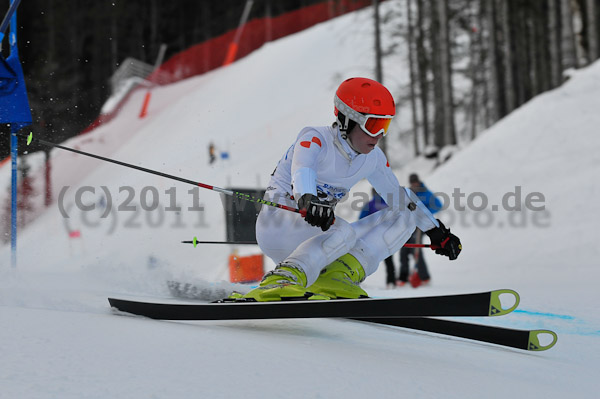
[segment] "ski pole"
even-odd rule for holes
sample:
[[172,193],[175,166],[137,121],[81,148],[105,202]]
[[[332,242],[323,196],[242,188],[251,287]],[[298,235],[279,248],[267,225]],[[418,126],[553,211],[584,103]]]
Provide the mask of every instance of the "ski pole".
[[[243,245],[257,245],[257,241],[203,241],[199,240],[194,236],[193,240],[181,241],[181,243],[188,244],[193,244],[194,248],[199,244],[220,244]],[[409,248],[430,248],[434,251],[437,247],[430,244],[415,244],[409,243],[404,245],[404,247]]]
[[302,213],[299,209],[269,201],[267,201],[261,198],[255,198],[247,194],[221,188],[172,175],[142,167],[105,157],[74,149],[33,137],[33,133],[31,133],[27,136],[21,133],[16,133],[15,135],[27,139],[27,146],[34,140],[43,145],[60,149],[112,163],[170,179],[189,184],[221,193],[227,195],[236,197],[239,199],[270,206],[297,213]]
[[18,7],[21,0],[16,0],[11,3],[7,12],[0,25],[0,38],[3,38],[6,30],[7,29],[11,19],[17,8]]
[[408,243],[403,245],[405,246],[403,247],[410,248],[430,248],[433,250],[437,249],[438,247],[434,245],[428,244],[414,244]]
[[221,244],[242,245],[257,245],[257,241],[204,241],[198,240],[195,236],[193,240],[185,241],[181,241],[181,243],[189,244],[193,244],[194,248],[199,244]]

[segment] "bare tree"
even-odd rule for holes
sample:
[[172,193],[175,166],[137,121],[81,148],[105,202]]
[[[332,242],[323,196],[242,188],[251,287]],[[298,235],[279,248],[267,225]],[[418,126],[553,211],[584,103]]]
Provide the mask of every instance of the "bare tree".
[[443,86],[441,74],[442,74],[441,55],[442,50],[440,40],[440,24],[437,6],[438,0],[430,0],[430,11],[431,21],[430,32],[431,54],[431,64],[433,96],[433,112],[434,110],[433,121],[434,145],[439,148],[445,145],[444,135],[443,94]]
[[440,25],[440,43],[441,47],[440,60],[442,85],[443,91],[443,123],[444,145],[453,145],[457,144],[454,116],[453,91],[452,82],[452,59],[450,50],[451,46],[449,34],[448,11],[448,3],[444,0],[439,0],[437,3]]
[[422,117],[423,141],[425,146],[430,145],[429,103],[429,80],[428,76],[429,66],[429,62],[425,45],[426,38],[425,23],[424,0],[417,0],[417,28],[416,47],[418,70],[419,93]]
[[562,30],[562,52],[563,56],[562,63],[562,69],[574,68],[578,66],[578,60],[576,52],[575,36],[571,4],[571,0],[561,0],[561,21],[563,29]]
[[503,58],[503,63],[502,63],[504,83],[503,85],[504,91],[505,108],[503,114],[504,115],[515,109],[513,69],[512,66],[513,65],[511,43],[512,38],[510,32],[510,26],[508,8],[508,1],[500,0],[498,13],[500,20],[500,32],[502,45],[502,49],[501,53]]
[[454,123],[452,92],[450,46],[448,32],[447,5],[445,1],[441,0],[430,0],[430,7],[431,23],[430,36],[433,83],[434,127],[434,143],[436,147],[440,148],[446,145],[456,143]]
[[[379,0],[372,0],[374,15],[374,32],[375,64],[375,75],[377,81],[383,84],[382,59],[381,40],[380,23]],[[379,146],[385,155],[387,152],[387,142],[385,137],[379,141]]]
[[599,58],[598,37],[597,10],[597,6],[598,2],[595,0],[585,0],[585,10],[586,16],[585,20],[586,28],[586,33],[587,51],[588,59],[590,63]]
[[479,0],[479,20],[480,24],[479,45],[479,63],[481,70],[482,68],[481,75],[482,80],[476,83],[481,87],[482,95],[481,102],[483,106],[484,120],[484,125],[487,129],[493,122],[491,116],[490,109],[488,105],[490,97],[488,81],[489,69],[487,67],[488,63],[488,53],[487,49],[489,41],[487,39],[489,35],[489,30],[486,16],[489,4],[489,0]]
[[470,120],[470,139],[474,140],[477,134],[477,127],[479,108],[479,97],[478,89],[480,78],[481,65],[479,65],[480,40],[481,34],[481,27],[477,18],[477,12],[478,2],[470,2],[468,9],[469,14],[467,16],[469,36],[469,77],[471,81],[470,108],[469,106]]
[[488,29],[488,56],[487,56],[490,78],[487,82],[488,88],[490,94],[489,103],[487,104],[490,114],[490,118],[495,122],[499,117],[500,113],[498,109],[499,105],[498,102],[499,92],[498,83],[499,79],[497,50],[496,23],[496,4],[495,0],[492,0],[488,5],[486,17]]
[[554,88],[561,84],[562,79],[561,74],[562,70],[561,55],[562,55],[561,46],[559,38],[561,37],[561,27],[562,29],[560,14],[560,0],[548,0],[549,14],[548,24],[549,38],[549,51],[551,71],[551,83]]
[[416,81],[417,79],[415,71],[414,39],[414,29],[412,15],[412,0],[407,0],[406,6],[407,16],[407,28],[408,32],[407,39],[409,62],[410,86],[410,99],[412,115],[413,135],[414,152],[415,156],[419,156],[419,131],[416,101]]

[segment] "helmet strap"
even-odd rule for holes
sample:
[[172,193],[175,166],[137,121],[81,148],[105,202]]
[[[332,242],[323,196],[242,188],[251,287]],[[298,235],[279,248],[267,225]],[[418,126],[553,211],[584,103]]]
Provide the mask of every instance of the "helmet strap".
[[337,118],[337,122],[339,127],[340,133],[342,138],[347,142],[351,149],[357,153],[360,153],[353,145],[347,134],[358,124],[356,122],[347,117],[342,112],[338,111]]
[[340,131],[346,133],[344,132],[348,132],[349,125],[350,121],[350,119],[345,116],[342,112],[338,111],[337,118],[340,127]]

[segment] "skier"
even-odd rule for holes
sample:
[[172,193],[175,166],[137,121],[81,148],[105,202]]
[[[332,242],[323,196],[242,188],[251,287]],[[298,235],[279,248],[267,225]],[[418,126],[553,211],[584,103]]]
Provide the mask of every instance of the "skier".
[[[365,78],[350,78],[341,83],[334,97],[334,112],[336,119],[332,126],[308,127],[301,130],[295,142],[284,154],[273,173],[265,195],[266,200],[299,208],[300,214],[273,207],[263,207],[256,222],[256,237],[261,250],[277,264],[275,269],[265,274],[258,287],[244,295],[232,293],[232,298],[263,301],[306,299],[360,298],[369,296],[358,284],[375,272],[380,262],[398,251],[418,227],[430,237],[432,244],[438,246],[436,253],[456,259],[462,248],[459,239],[427,210],[413,192],[400,186],[384,154],[376,145],[386,133],[395,112],[395,103],[389,91],[378,82]],[[365,177],[389,206],[355,222],[349,223],[334,214],[336,204],[346,196],[351,188]]]
[[[423,284],[427,284],[430,280],[430,276],[427,265],[424,259],[424,255],[420,248],[407,248],[403,247],[400,251],[400,262],[399,279],[396,284],[403,287],[409,280],[412,287],[416,288]],[[430,211],[433,214],[437,213],[442,207],[442,203],[424,184],[416,173],[412,173],[409,177],[409,182],[410,188]],[[417,229],[409,239],[407,243],[414,243],[421,244],[422,232]],[[409,255],[413,255],[415,262],[415,271],[409,276]],[[394,277],[394,271],[392,268],[392,280]]]

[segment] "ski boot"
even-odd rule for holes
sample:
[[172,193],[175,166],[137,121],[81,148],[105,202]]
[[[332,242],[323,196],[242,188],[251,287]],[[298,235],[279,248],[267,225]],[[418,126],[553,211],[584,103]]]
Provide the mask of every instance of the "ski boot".
[[345,254],[321,270],[320,275],[316,281],[307,290],[312,293],[326,296],[332,299],[347,299],[368,298],[368,294],[358,285],[366,278],[365,272],[362,266],[355,257],[349,254]]
[[293,263],[285,261],[277,265],[275,269],[267,273],[263,278],[258,287],[243,295],[238,293],[234,293],[228,298],[237,301],[260,301],[303,300],[309,299],[312,300],[326,300],[331,298],[325,296],[315,295],[306,289],[306,276],[303,270],[297,265]]

